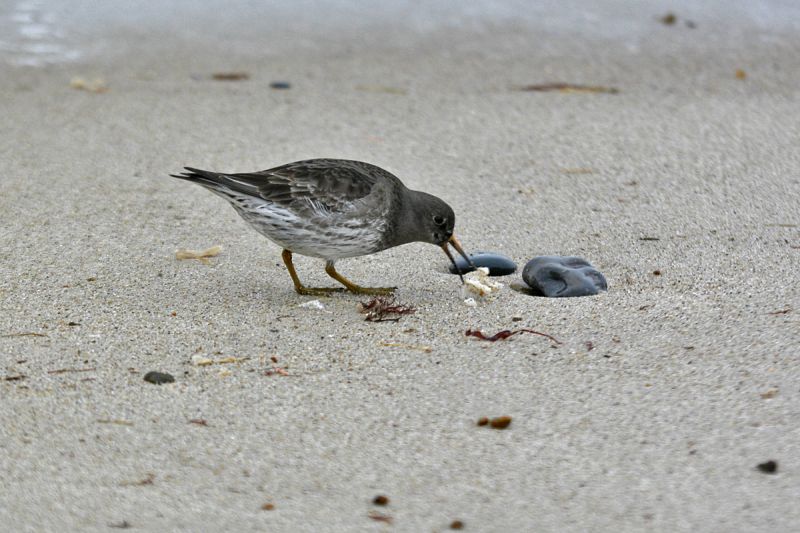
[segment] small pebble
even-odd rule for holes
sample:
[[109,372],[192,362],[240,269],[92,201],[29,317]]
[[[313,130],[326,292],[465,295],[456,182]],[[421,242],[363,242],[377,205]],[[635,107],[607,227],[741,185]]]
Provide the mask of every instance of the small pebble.
[[758,464],[757,467],[761,472],[769,474],[773,474],[777,472],[778,467],[777,462],[773,460],[770,460],[763,463]]
[[668,13],[663,16],[660,19],[661,22],[666,25],[673,25],[675,24],[677,20],[677,16],[673,13]]
[[283,90],[290,89],[292,85],[288,82],[284,81],[274,81],[269,84],[270,88],[278,90]]
[[267,511],[271,511],[275,509],[275,507],[273,503],[271,503],[267,502],[269,503],[264,503],[261,507],[261,509]]
[[498,254],[487,252],[477,252],[469,255],[475,267],[469,265],[463,257],[457,256],[455,259],[456,266],[451,265],[449,269],[452,274],[459,274],[459,268],[462,274],[474,271],[476,267],[485,267],[489,269],[489,276],[504,276],[514,273],[518,266],[508,257]]
[[502,416],[491,419],[490,426],[495,429],[506,429],[510,424],[513,419],[509,416]]
[[450,527],[451,530],[461,530],[465,527],[464,526],[463,522],[460,520],[455,520],[451,522]]
[[523,280],[535,291],[546,297],[573,297],[594,295],[607,290],[608,286],[605,277],[583,258],[571,256],[540,256],[532,259],[526,264],[522,274]]
[[373,500],[373,504],[375,505],[384,506],[388,504],[389,503],[389,499],[387,496],[383,495],[377,495]]
[[154,384],[159,385],[167,383],[171,383],[175,381],[175,379],[171,374],[154,371],[146,373],[143,379],[147,382]]
[[482,417],[478,420],[477,425],[479,426],[483,426],[488,425],[489,421],[488,417]]

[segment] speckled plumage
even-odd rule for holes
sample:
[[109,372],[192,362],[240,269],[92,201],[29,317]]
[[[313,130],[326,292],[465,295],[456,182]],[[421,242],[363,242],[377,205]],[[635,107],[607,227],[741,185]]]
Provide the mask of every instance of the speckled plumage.
[[[365,255],[410,242],[428,242],[439,245],[450,255],[445,246],[449,243],[462,253],[452,234],[455,221],[453,210],[439,198],[423,192],[410,190],[394,175],[374,165],[357,161],[333,159],[313,159],[291,163],[259,172],[227,174],[186,167],[187,172],[172,176],[197,183],[227,200],[246,221],[262,234],[288,251],[325,259],[332,270],[335,259]],[[292,267],[287,265],[298,287]]]

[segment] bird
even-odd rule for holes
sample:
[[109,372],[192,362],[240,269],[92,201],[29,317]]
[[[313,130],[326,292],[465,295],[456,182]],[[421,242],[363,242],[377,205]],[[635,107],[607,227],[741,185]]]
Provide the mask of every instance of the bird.
[[[390,295],[397,287],[363,287],[349,280],[336,270],[335,262],[340,259],[367,255],[411,242],[423,242],[439,246],[455,266],[455,261],[448,247],[452,246],[468,263],[473,264],[454,235],[455,213],[448,204],[436,196],[407,188],[397,176],[375,165],[355,160],[322,158],[297,161],[261,171],[241,173],[224,173],[184,167],[185,171],[171,176],[198,184],[228,201],[240,216],[257,231],[282,248],[282,258],[297,293],[304,295],[326,295],[342,291],[370,295]],[[293,253],[325,260],[325,272],[344,287],[308,287],[300,281],[293,264]]]

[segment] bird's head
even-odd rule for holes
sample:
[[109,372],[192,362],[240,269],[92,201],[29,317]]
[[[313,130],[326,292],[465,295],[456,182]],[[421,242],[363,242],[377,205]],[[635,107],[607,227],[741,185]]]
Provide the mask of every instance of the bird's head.
[[419,202],[415,214],[416,219],[414,223],[417,230],[417,240],[434,244],[442,248],[454,266],[457,265],[447,245],[451,245],[471,266],[473,262],[466,254],[453,233],[455,222],[455,214],[451,207],[438,197],[424,193],[418,193]]

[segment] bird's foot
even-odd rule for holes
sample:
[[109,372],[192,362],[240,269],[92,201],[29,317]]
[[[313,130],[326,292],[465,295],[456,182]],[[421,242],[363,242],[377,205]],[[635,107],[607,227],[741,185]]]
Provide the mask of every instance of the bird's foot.
[[332,287],[309,287],[301,286],[296,288],[296,292],[301,295],[318,296],[330,296],[334,293],[340,293],[346,291],[346,288]]
[[326,264],[325,270],[327,274],[340,283],[350,292],[356,294],[371,295],[375,296],[382,295],[391,295],[396,289],[396,287],[363,287],[356,284],[346,278],[336,271],[333,260],[328,260]]
[[396,287],[363,287],[356,285],[351,286],[346,288],[351,292],[357,294],[372,295],[376,296],[381,295],[392,295],[396,289]]

